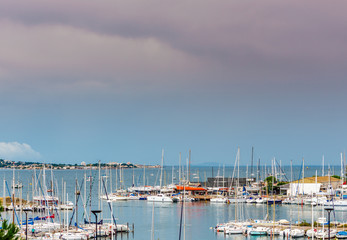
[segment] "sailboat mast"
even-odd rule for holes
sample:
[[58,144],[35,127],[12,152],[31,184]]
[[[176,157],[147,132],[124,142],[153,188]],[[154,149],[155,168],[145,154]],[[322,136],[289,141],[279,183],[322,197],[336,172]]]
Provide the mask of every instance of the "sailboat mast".
[[181,185],[181,151],[179,154],[179,185]]
[[303,180],[304,180],[305,166],[304,161],[304,157],[303,159]]
[[75,202],[76,200],[75,204],[76,214],[75,219],[76,225],[76,229],[78,229],[78,205],[77,200],[78,194],[77,179],[76,177],[75,182]]
[[252,146],[251,161],[251,177],[252,179],[254,175],[253,174],[253,163],[254,151],[254,147]]
[[87,185],[86,187],[87,183],[86,180],[87,182],[86,176],[87,178],[86,173],[86,172],[85,170],[84,177],[84,202],[85,200],[84,204],[84,208],[86,212],[87,206],[87,196],[86,198],[87,194]]
[[110,192],[111,196],[113,192],[112,188],[113,184],[112,179],[112,164],[110,167]]
[[134,168],[133,166],[132,177],[132,187],[136,186],[135,185],[135,179],[134,172]]
[[291,182],[293,182],[293,173],[292,164],[292,160],[290,160],[291,170]]
[[260,157],[258,160],[257,173],[257,182],[260,182]]
[[116,167],[116,193],[118,189],[118,164]]
[[101,193],[101,170],[100,159],[98,163],[98,167],[99,165],[98,174],[98,178],[99,176],[98,183],[98,209],[100,209],[101,203],[100,199]]
[[12,191],[12,201],[13,207],[12,214],[13,216],[11,217],[13,217],[12,221],[13,219],[13,224],[15,224],[15,166],[13,166],[13,176]]
[[143,180],[143,181],[144,191],[145,189],[145,171],[146,167],[144,166]]
[[188,183],[190,183],[190,177],[191,169],[190,171],[191,165],[191,149],[189,149],[189,164],[188,169],[189,167],[188,172]]
[[340,172],[341,176],[341,186],[343,183],[343,156],[341,151],[341,174]]
[[3,184],[3,201],[2,202],[4,210],[6,206],[6,195],[5,186],[6,182],[5,177],[4,175]]
[[160,191],[162,187],[162,182],[163,168],[164,154],[164,149],[162,149],[162,155],[161,162],[161,166],[160,181]]

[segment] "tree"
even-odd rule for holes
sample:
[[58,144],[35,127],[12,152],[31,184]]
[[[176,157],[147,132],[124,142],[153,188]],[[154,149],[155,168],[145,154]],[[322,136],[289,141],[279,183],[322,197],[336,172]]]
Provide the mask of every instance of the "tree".
[[270,177],[265,178],[266,186],[267,184],[268,192],[270,193],[274,192],[275,193],[279,193],[280,191],[280,186],[283,185],[287,184],[289,182],[278,182],[276,178],[272,176],[268,176]]
[[18,240],[21,238],[18,236],[14,236],[19,232],[19,228],[13,223],[8,224],[8,221],[6,220],[4,220],[2,224],[2,229],[0,229],[0,239],[3,240]]

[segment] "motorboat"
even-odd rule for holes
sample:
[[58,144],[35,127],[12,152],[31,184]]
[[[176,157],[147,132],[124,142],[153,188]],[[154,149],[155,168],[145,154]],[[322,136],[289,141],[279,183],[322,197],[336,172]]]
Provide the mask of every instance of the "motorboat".
[[243,229],[241,227],[235,226],[230,226],[225,228],[225,233],[228,234],[243,234]]
[[60,207],[61,210],[73,210],[74,206],[74,205],[71,201],[67,201],[65,204],[61,204]]
[[172,198],[164,194],[159,194],[155,195],[151,195],[147,197],[147,201],[152,202],[165,202],[170,203],[170,202],[172,203],[173,202]]
[[267,231],[268,229],[264,227],[255,227],[257,228],[252,228],[248,231],[250,235],[258,236],[262,235],[266,235],[268,234]]
[[228,202],[228,198],[220,196],[213,198],[210,199],[211,204],[212,203],[226,203]]

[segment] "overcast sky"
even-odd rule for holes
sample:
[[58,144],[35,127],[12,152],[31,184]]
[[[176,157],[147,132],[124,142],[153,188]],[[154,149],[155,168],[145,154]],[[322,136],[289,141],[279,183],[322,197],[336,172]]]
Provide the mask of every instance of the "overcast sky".
[[166,165],[177,164],[180,151],[185,158],[190,147],[193,164],[212,162],[219,164],[233,164],[239,146],[243,164],[250,163],[251,147],[255,147],[255,158],[269,165],[273,156],[288,165],[291,159],[295,165],[304,157],[307,164],[321,164],[322,154],[329,164],[340,165],[340,153],[346,149],[347,57],[347,1],[282,1],[274,0],[254,1],[236,0],[202,1],[198,0],[184,1],[103,1],[68,0],[50,1],[43,0],[17,1],[0,0],[0,158],[18,160],[72,163],[103,161],[130,162],[152,164],[160,164],[161,148],[165,150]]

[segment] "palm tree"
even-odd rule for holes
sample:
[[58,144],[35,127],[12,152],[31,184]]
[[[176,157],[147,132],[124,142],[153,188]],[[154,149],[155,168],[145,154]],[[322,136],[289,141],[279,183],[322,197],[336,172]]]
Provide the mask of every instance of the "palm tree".
[[8,224],[8,221],[6,220],[4,220],[2,224],[2,229],[0,229],[0,239],[3,240],[18,240],[21,238],[18,236],[14,236],[19,232],[19,228],[13,223]]

